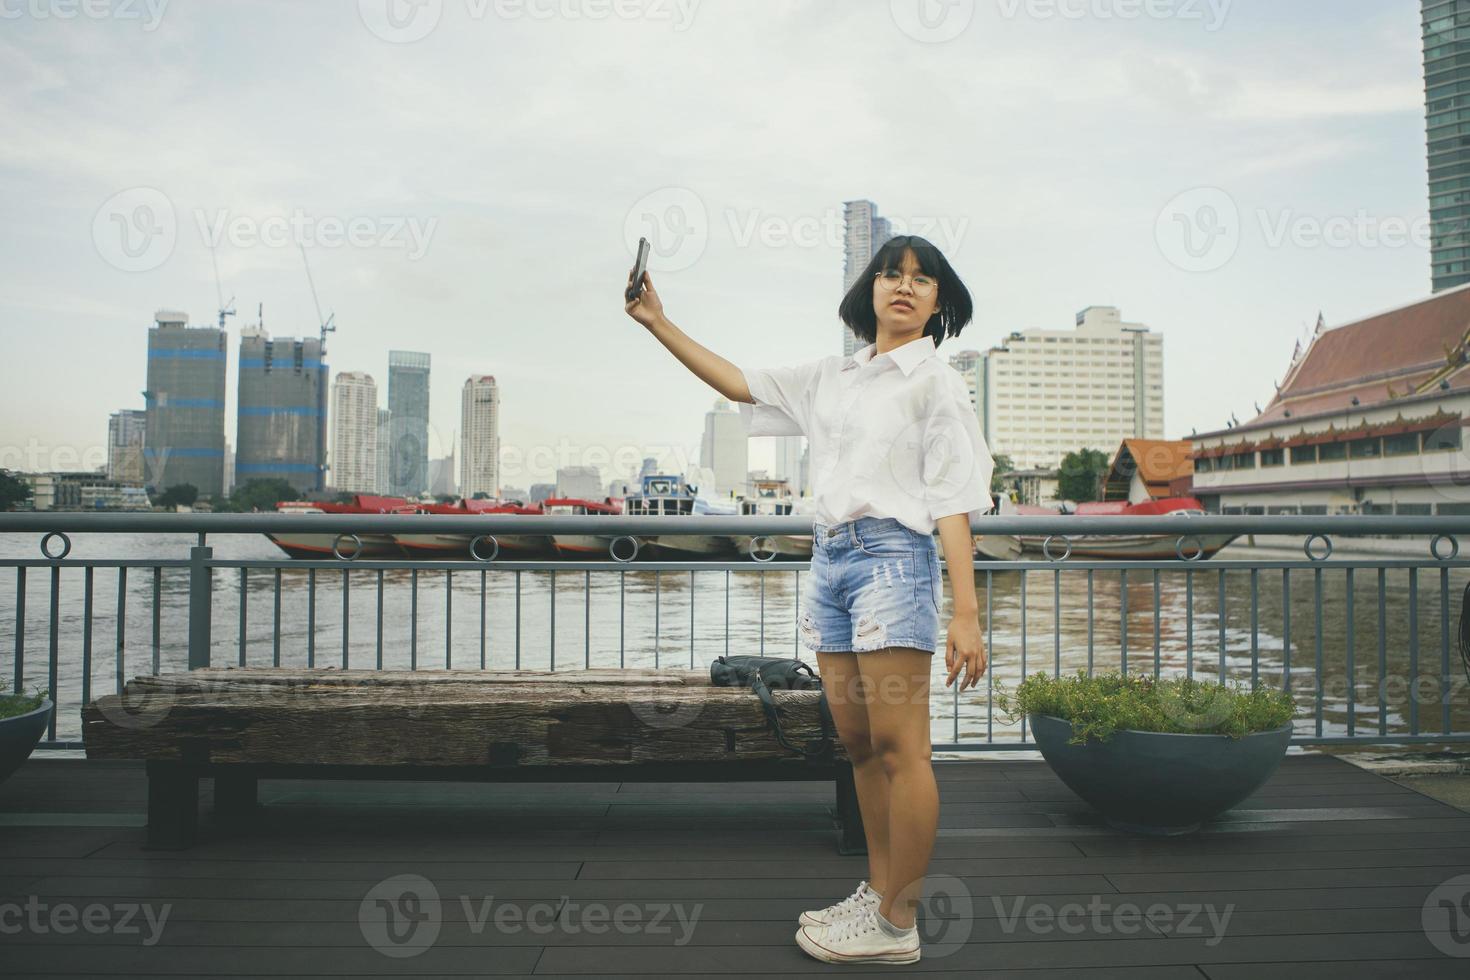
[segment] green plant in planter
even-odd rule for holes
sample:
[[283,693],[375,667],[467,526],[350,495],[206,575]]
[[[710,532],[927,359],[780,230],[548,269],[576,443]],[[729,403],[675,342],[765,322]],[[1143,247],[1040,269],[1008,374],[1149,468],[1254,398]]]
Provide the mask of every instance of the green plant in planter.
[[1158,680],[1147,674],[1123,675],[1116,671],[1089,677],[1080,668],[1074,676],[1053,677],[1040,671],[1022,680],[1013,696],[996,683],[996,701],[1012,723],[1022,715],[1040,714],[1066,720],[1073,726],[1069,744],[1082,744],[1092,737],[1105,742],[1120,730],[1162,733],[1227,735],[1237,739],[1251,733],[1278,729],[1293,718],[1296,704],[1289,693],[1273,688],[1249,689],[1243,686],[1176,677]]
[[[8,695],[0,693],[0,719],[14,717],[34,711],[49,697],[49,690],[40,690],[36,695]],[[0,692],[5,690],[6,686],[5,681],[0,681]]]

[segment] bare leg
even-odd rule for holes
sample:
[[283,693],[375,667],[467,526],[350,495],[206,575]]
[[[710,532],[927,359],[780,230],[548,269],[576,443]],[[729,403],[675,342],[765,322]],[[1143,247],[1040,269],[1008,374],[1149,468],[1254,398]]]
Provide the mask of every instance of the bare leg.
[[895,647],[858,656],[859,670],[865,683],[871,748],[889,785],[889,802],[885,837],[886,881],[878,911],[894,925],[905,928],[913,925],[937,831],[938,817],[938,789],[932,766],[930,734],[929,683],[933,653],[907,648]]
[[870,741],[868,711],[856,654],[849,652],[820,652],[816,653],[820,674],[840,740],[853,766],[854,779],[868,847],[869,885],[881,894],[886,894],[888,869],[889,799],[889,779],[873,749]]

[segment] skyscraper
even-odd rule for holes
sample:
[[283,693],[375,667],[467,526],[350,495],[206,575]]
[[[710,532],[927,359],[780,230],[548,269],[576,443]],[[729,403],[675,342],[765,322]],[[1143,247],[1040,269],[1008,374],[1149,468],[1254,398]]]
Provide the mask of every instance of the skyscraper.
[[390,493],[401,496],[417,496],[428,489],[428,446],[430,378],[431,357],[428,353],[404,351],[389,351],[389,364],[390,459],[389,468]]
[[[867,200],[844,201],[844,274],[843,289],[844,295],[850,289],[880,246],[892,236],[889,220],[878,216],[876,204]],[[843,336],[843,354],[847,356],[866,344],[856,338],[845,324],[841,326]]]
[[201,497],[215,496],[223,492],[226,335],[216,327],[187,327],[187,313],[159,310],[148,336],[147,388],[144,393],[146,421],[143,452],[145,485],[159,491],[178,484],[193,484]]
[[378,423],[377,388],[372,376],[363,372],[339,372],[332,388],[330,465],[331,471],[331,484],[338,492],[371,494],[378,493]]
[[463,387],[461,427],[462,435],[460,494],[466,498],[481,492],[492,497],[498,495],[499,473],[498,467],[499,447],[499,390],[494,375],[477,375],[467,379]]
[[145,442],[147,413],[143,410],[124,409],[114,413],[109,417],[107,475],[109,480],[127,483],[142,484],[145,478],[145,471],[143,452]]
[[1470,0],[1421,0],[1424,60],[1429,209],[1431,226],[1431,279],[1434,292],[1470,282],[1470,166],[1470,135],[1466,135],[1470,117]]
[[748,454],[749,440],[739,415],[728,401],[722,398],[716,398],[712,409],[704,415],[704,429],[700,445],[699,466],[710,471],[713,476],[713,486],[702,488],[706,497],[728,497],[732,491],[739,494],[749,494],[751,490],[748,479]]
[[273,339],[259,326],[242,328],[240,345],[236,453],[236,482],[242,486],[253,480],[283,479],[298,491],[316,491],[324,487],[325,449],[325,391],[327,372],[320,339]]
[[390,476],[391,458],[391,414],[388,409],[380,408],[377,411],[376,434],[376,463],[375,494],[389,494],[391,490]]

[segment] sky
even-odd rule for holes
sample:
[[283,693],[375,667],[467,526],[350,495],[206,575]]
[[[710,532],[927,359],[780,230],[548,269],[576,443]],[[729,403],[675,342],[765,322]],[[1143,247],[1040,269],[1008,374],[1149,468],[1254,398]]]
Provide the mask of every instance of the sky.
[[[1416,0],[0,0],[0,467],[41,471],[102,464],[109,412],[143,406],[147,330],[157,309],[177,309],[203,325],[233,296],[227,437],[233,445],[234,346],[259,309],[272,336],[315,335],[319,321],[302,261],[306,251],[324,312],[334,314],[330,369],[371,372],[385,406],[389,349],[432,353],[432,456],[454,440],[464,379],[492,373],[501,387],[503,484],[553,481],[558,465],[597,464],[609,480],[651,455],[677,470],[696,460],[704,415],[719,397],[623,312],[621,292],[639,234],[654,240],[650,271],[671,320],[696,340],[740,366],[798,363],[841,351],[842,201],[869,198],[898,230],[925,234],[946,253],[975,299],[975,319],[939,351],[986,350],[1015,329],[1068,327],[1086,305],[1111,305],[1164,335],[1165,436],[1217,429],[1265,404],[1320,311],[1330,327],[1429,295],[1421,33]],[[769,464],[773,439],[751,439],[751,467]]]

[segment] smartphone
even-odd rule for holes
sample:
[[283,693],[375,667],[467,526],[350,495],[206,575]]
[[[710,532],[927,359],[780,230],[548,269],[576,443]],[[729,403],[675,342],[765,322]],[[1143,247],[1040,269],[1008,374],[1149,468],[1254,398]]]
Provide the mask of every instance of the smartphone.
[[645,237],[641,237],[639,241],[636,261],[631,274],[631,280],[625,294],[626,300],[630,302],[637,298],[641,293],[643,284],[642,279],[647,266],[647,261],[650,250],[650,241]]

